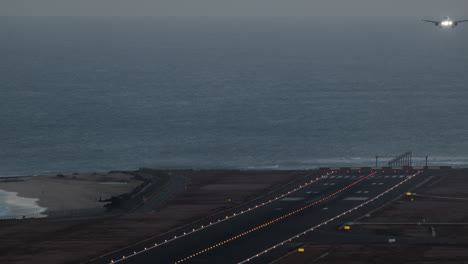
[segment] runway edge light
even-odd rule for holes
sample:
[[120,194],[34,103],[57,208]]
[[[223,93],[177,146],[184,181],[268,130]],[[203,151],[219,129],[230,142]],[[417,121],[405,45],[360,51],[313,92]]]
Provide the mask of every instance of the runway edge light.
[[298,250],[296,251],[300,252],[304,252],[306,250],[303,248],[298,248]]

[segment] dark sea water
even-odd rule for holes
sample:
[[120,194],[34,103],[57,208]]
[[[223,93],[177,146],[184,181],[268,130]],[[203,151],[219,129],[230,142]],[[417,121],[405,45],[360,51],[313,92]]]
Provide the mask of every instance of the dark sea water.
[[0,176],[135,169],[139,167],[170,168],[310,168],[320,166],[335,166],[373,165],[375,155],[392,156],[411,149],[416,156],[429,155],[431,164],[468,165],[468,25],[461,25],[454,29],[442,30],[415,18],[105,18],[2,18],[0,24]]

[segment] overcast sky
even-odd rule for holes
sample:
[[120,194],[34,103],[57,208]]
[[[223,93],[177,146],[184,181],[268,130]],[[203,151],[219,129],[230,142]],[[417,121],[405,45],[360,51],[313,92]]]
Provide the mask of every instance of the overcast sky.
[[445,16],[460,17],[468,14],[468,0],[0,0],[0,16],[21,16],[25,15],[40,16],[315,16],[319,15],[330,16],[408,16],[441,17]]

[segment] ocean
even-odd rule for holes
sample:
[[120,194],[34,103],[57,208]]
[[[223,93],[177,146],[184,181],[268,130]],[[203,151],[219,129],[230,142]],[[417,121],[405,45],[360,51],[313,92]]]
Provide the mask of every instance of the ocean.
[[141,167],[157,168],[302,169],[324,166],[371,166],[378,154],[383,166],[385,157],[392,157],[409,150],[417,157],[429,156],[430,165],[468,166],[468,24],[452,29],[440,29],[413,17],[195,18],[107,17],[0,17],[0,176],[8,176],[137,169]]

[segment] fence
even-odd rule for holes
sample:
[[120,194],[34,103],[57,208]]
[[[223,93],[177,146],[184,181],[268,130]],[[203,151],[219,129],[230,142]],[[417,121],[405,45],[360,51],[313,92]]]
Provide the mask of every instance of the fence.
[[106,212],[106,210],[103,206],[102,208],[90,208],[86,209],[66,210],[46,211],[39,213],[32,214],[16,215],[4,216],[0,216],[0,220],[15,220],[33,218],[52,218],[50,217],[56,218],[60,217],[79,216],[86,216],[102,214]]

